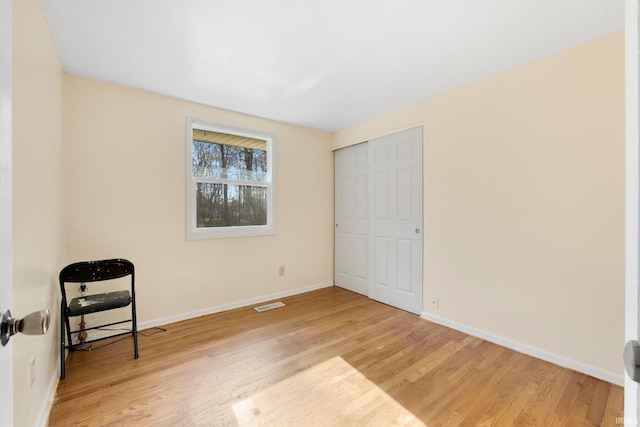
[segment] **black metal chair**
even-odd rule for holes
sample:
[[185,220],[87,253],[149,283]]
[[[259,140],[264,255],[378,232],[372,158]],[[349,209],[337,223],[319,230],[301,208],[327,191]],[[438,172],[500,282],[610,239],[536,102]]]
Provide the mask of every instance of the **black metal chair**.
[[[135,290],[135,272],[134,265],[126,259],[110,259],[108,260],[90,261],[73,263],[63,268],[59,275],[62,298],[61,305],[61,315],[60,378],[65,379],[65,349],[74,350],[72,339],[72,334],[85,334],[87,330],[103,328],[131,321],[132,325],[132,330],[83,342],[88,343],[98,340],[131,333],[134,339],[134,359],[138,358],[138,347]],[[67,283],[80,283],[81,292],[86,289],[86,283],[103,281],[121,278],[131,276],[130,290],[124,290],[80,296],[68,301],[65,288]],[[131,318],[88,328],[81,327],[77,330],[71,330],[69,318],[130,306],[131,304]]]

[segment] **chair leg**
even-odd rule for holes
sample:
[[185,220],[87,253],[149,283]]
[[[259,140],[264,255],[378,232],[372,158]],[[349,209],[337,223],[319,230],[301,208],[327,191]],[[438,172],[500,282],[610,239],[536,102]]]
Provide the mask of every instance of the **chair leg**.
[[65,341],[65,317],[64,313],[65,309],[65,305],[64,300],[61,304],[60,319],[60,338],[61,342],[60,347],[60,378],[61,380],[65,378],[65,346],[66,348]]
[[64,317],[65,321],[66,328],[67,342],[67,347],[71,352],[73,349],[71,333],[70,321],[69,317],[65,315]]
[[136,312],[135,297],[132,301],[132,332],[134,340],[134,358],[136,359],[139,357],[138,346],[137,320]]

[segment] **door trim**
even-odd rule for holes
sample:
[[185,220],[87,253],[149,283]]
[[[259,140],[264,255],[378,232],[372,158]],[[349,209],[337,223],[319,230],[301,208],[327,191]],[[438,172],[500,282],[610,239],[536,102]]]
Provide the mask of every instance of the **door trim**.
[[[639,319],[638,315],[639,297],[638,289],[639,281],[639,235],[640,211],[639,207],[640,195],[639,179],[640,175],[640,167],[638,143],[639,139],[639,126],[638,117],[639,107],[638,80],[639,76],[638,59],[639,36],[638,29],[639,7],[638,0],[625,0],[625,110],[626,114],[625,133],[626,144],[625,153],[625,261],[625,342],[639,338]],[[624,411],[625,419],[637,421],[639,416],[638,400],[640,396],[638,384],[625,375]],[[625,344],[620,343],[620,355]]]
[[[12,67],[12,9],[11,0],[0,0],[0,304],[9,306],[0,306],[0,313],[11,309],[12,297],[11,270],[12,218],[11,196],[12,192]],[[12,345],[10,341],[5,348],[0,348],[0,361],[4,373],[9,373],[9,380],[4,383],[0,392],[0,425],[11,425],[13,421],[13,392]]]

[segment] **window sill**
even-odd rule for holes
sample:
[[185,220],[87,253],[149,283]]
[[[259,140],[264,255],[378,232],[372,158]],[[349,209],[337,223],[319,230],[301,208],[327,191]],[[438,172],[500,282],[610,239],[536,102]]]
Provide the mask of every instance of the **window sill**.
[[236,227],[231,227],[199,228],[195,230],[187,230],[186,240],[196,240],[215,239],[226,238],[253,237],[275,235],[275,227],[263,226],[241,226]]

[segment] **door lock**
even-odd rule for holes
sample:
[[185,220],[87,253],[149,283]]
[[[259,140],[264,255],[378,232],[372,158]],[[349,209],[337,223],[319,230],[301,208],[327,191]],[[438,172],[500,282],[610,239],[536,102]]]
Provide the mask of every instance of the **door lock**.
[[11,312],[8,310],[2,315],[2,319],[0,325],[0,341],[3,347],[9,342],[11,336],[20,333],[27,335],[45,335],[48,329],[50,321],[50,314],[48,309],[44,309],[30,314],[21,319],[12,318]]

